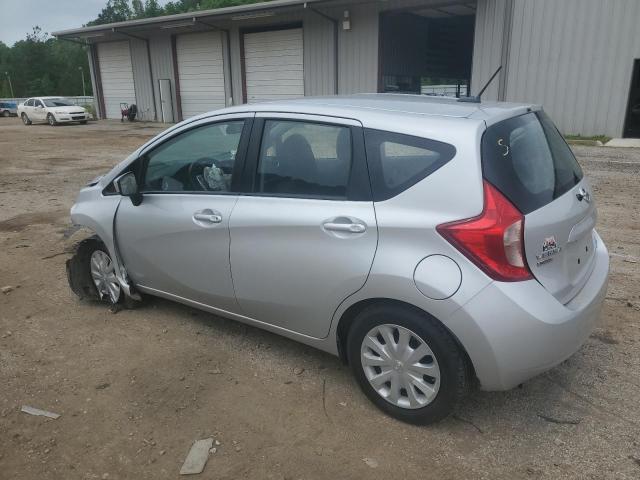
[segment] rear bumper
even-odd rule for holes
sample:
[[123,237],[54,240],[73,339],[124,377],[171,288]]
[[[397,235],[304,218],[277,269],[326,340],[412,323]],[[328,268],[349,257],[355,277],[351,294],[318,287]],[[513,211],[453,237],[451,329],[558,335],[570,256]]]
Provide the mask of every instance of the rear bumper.
[[600,237],[596,235],[597,242],[595,264],[587,282],[577,295],[567,304],[561,304],[535,280],[511,283],[493,282],[452,315],[447,324],[463,344],[470,357],[483,390],[507,390],[559,364],[578,350],[590,334],[599,316],[608,285],[609,259],[607,249]]

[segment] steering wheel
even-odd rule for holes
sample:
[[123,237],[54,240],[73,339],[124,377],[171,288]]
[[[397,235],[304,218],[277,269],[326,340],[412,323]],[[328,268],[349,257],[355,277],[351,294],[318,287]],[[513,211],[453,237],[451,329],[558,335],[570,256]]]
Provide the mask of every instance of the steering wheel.
[[204,178],[204,168],[210,166],[215,166],[215,162],[212,158],[202,157],[191,163],[188,168],[188,177],[192,190],[197,191],[206,191],[210,190],[207,183]]

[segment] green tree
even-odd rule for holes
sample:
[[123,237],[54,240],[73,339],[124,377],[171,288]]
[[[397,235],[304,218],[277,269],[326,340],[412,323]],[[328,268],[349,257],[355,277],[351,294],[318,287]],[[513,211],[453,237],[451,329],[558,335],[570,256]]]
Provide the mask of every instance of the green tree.
[[133,13],[128,1],[129,0],[108,0],[105,6],[94,21],[89,22],[88,25],[97,25],[125,21],[133,18]]
[[[11,96],[8,82],[4,72],[8,72],[11,78],[15,97],[23,97],[39,95],[53,95],[74,96],[82,94],[82,77],[79,67],[84,70],[87,79],[89,70],[87,53],[82,46],[75,43],[49,38],[47,33],[42,31],[37,25],[23,40],[16,42],[11,48],[0,42],[0,97],[7,97]],[[87,84],[87,93],[91,95],[91,85]]]
[[145,16],[145,8],[143,3],[142,0],[132,0],[132,12],[134,17],[137,18],[144,18]]

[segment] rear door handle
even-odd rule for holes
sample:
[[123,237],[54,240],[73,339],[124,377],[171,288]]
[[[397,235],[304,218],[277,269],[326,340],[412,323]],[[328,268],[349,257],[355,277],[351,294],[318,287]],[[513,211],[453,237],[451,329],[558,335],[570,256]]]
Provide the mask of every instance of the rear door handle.
[[350,233],[362,233],[366,231],[366,225],[362,223],[343,223],[331,222],[327,222],[323,224],[324,230],[332,231]]

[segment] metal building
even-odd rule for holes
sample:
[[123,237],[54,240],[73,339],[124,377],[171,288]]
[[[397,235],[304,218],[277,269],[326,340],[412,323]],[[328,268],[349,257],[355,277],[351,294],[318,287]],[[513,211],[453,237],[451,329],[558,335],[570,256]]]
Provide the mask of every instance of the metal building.
[[541,103],[565,134],[624,136],[640,136],[640,35],[636,34],[640,18],[639,0],[275,0],[261,3],[54,32],[55,36],[88,45],[92,81],[101,118],[120,118],[120,102],[136,103],[142,119],[172,122],[203,112],[234,104],[300,96],[379,92],[419,93],[447,91],[452,94],[476,93],[501,64],[502,70],[482,98]]

